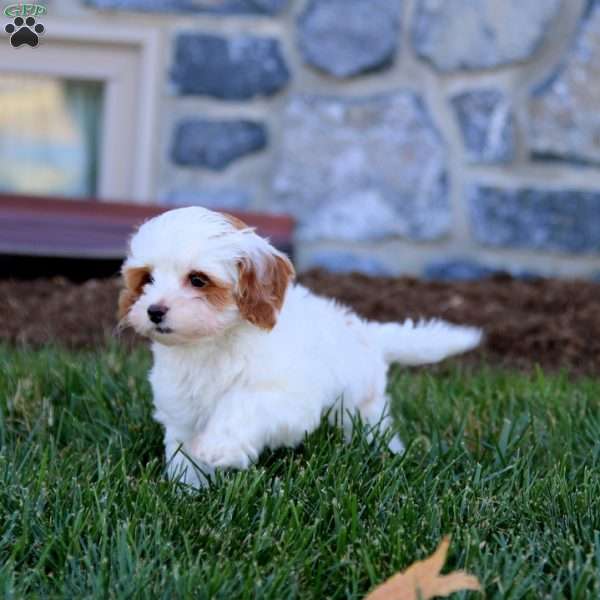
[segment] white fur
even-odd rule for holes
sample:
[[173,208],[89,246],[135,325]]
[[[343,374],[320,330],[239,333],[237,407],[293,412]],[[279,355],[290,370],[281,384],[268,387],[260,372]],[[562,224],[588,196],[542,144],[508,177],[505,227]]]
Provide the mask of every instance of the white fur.
[[[172,210],[144,224],[132,240],[131,253],[123,268],[146,266],[152,268],[154,279],[129,312],[129,321],[137,331],[153,339],[154,364],[150,374],[157,419],[164,427],[166,456],[170,474],[192,485],[201,486],[216,468],[247,468],[265,448],[292,447],[300,443],[306,434],[317,428],[323,415],[330,410],[330,421],[341,423],[349,433],[354,415],[359,415],[365,423],[384,431],[391,425],[386,394],[386,376],[390,362],[423,365],[477,347],[482,334],[477,329],[452,325],[438,321],[422,324],[381,324],[365,321],[335,302],[316,296],[300,285],[290,285],[275,327],[270,331],[262,330],[242,319],[235,303],[220,312],[199,299],[181,283],[189,270],[200,270],[229,283],[235,291],[238,281],[238,260],[249,256],[260,268],[261,258],[278,252],[251,230],[236,230],[222,215],[200,208]],[[158,302],[169,306],[166,325],[174,330],[168,334],[157,333],[145,314],[149,305]],[[396,453],[404,447],[396,435],[389,446]]]

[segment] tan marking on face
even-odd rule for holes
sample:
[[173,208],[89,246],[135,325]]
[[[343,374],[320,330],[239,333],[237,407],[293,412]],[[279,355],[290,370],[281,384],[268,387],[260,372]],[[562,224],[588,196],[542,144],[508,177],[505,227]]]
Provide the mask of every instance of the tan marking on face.
[[118,306],[118,319],[121,320],[126,317],[129,311],[142,294],[143,288],[148,282],[151,276],[151,270],[147,267],[127,268],[123,273],[124,288],[119,295]]
[[198,289],[198,293],[206,298],[207,301],[218,310],[223,310],[227,307],[233,305],[235,302],[232,287],[225,283],[211,278],[205,287]]

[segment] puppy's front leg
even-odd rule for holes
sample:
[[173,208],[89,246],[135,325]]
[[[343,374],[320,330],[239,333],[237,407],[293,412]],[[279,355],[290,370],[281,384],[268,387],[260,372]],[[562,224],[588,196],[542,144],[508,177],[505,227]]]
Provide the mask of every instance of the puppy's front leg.
[[209,466],[213,470],[217,468],[246,470],[258,458],[259,450],[241,436],[236,436],[227,428],[212,428],[195,438],[191,450],[193,459]]
[[199,462],[192,457],[189,445],[187,447],[176,440],[169,440],[168,437],[165,441],[165,459],[167,467],[167,472],[169,479],[191,486],[197,489],[206,486],[209,478],[213,475],[214,469],[207,464]]
[[302,408],[302,403],[295,400],[292,394],[267,391],[246,391],[230,395],[222,399],[201,435],[197,436],[191,449],[194,458],[214,468],[246,469],[255,461],[266,447],[294,446],[302,440],[306,431],[314,429],[318,425],[320,416],[317,410],[310,418]]

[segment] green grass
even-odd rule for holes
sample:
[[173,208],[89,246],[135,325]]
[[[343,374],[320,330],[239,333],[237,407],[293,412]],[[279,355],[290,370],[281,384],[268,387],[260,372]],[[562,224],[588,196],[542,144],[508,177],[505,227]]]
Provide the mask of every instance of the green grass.
[[472,373],[453,368],[433,374],[395,372],[390,383],[402,434],[409,447],[404,457],[392,457],[357,434],[350,445],[343,444],[338,431],[324,426],[295,451],[281,451],[263,457],[258,465],[247,472],[223,474],[210,488],[189,496],[163,477],[161,430],[152,422],[149,389],[144,377],[150,361],[144,351],[128,354],[115,348],[97,355],[68,353],[56,350],[18,351],[0,348],[0,592],[6,598],[361,598],[375,584],[431,552],[446,532],[454,536],[447,568],[467,568],[482,578],[488,598],[600,598],[600,382],[539,374],[529,376],[485,370]]

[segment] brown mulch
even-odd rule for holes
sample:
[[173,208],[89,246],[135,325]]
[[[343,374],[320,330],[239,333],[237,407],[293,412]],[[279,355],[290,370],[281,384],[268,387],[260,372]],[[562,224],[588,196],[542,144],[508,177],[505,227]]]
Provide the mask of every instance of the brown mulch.
[[317,271],[306,274],[303,283],[320,293],[338,298],[348,304],[365,317],[381,321],[439,317],[455,323],[476,325],[483,328],[486,338],[483,347],[471,357],[477,360],[484,358],[493,364],[527,369],[536,365],[552,370],[565,369],[573,373],[594,375],[600,372],[600,283],[572,280],[568,281],[545,279],[523,281],[501,275],[487,280],[467,282],[436,282],[407,278],[381,278],[373,279],[360,275],[334,275]]
[[[600,284],[591,282],[546,280],[522,281],[501,277],[483,281],[449,283],[429,282],[411,278],[372,278],[358,274],[346,275],[333,274],[322,271],[311,271],[299,277],[301,282],[320,294],[336,298],[353,308],[363,316],[382,321],[438,317],[457,323],[467,323],[483,327],[486,333],[485,347],[474,357],[513,367],[526,368],[536,364],[549,369],[565,368],[574,373],[595,375],[600,372]],[[72,348],[96,348],[115,335],[115,309],[119,286],[118,280],[91,280],[79,285],[60,278],[34,281],[0,281],[0,305],[3,309],[0,341],[21,344],[41,345],[50,342],[58,342]]]

